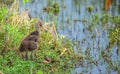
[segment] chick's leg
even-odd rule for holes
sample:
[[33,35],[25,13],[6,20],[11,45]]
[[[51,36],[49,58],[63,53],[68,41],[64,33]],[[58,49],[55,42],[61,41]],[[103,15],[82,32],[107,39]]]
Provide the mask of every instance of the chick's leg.
[[28,58],[28,51],[26,49],[26,57],[25,55],[26,59],[25,57],[26,61]]
[[31,60],[33,60],[33,51],[31,51]]

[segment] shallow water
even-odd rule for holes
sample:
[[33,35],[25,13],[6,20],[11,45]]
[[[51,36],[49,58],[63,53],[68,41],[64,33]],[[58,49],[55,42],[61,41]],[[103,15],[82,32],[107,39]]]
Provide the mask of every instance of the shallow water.
[[[91,58],[87,61],[88,60],[82,60],[82,65],[84,66],[79,65],[80,61],[79,60],[75,67],[75,69],[70,73],[75,74],[81,74],[79,73],[86,74],[118,74],[117,70],[113,69],[108,66],[108,62],[103,58],[99,56],[101,56],[101,52],[104,52],[108,54],[109,55],[111,55],[107,57],[117,66],[120,61],[120,54],[117,55],[115,51],[120,50],[120,46],[119,48],[116,43],[114,44],[112,48],[109,47],[108,28],[112,25],[110,21],[107,26],[105,26],[100,22],[98,23],[94,26],[89,23],[91,22],[84,22],[84,20],[89,21],[92,19],[95,14],[99,15],[99,17],[102,17],[103,14],[107,12],[103,10],[104,8],[104,0],[55,0],[52,2],[56,2],[58,3],[60,7],[60,11],[57,17],[53,15],[52,18],[45,12],[43,11],[43,7],[47,6],[49,0],[30,0],[33,2],[31,3],[22,4],[22,1],[21,1],[19,10],[20,12],[25,8],[29,9],[29,13],[32,17],[41,18],[46,22],[51,21],[58,21],[57,25],[57,30],[59,35],[64,35],[68,38],[75,42],[74,49],[75,53],[77,54],[81,54],[89,56]],[[120,1],[118,0],[114,0],[112,5],[107,13],[108,13],[112,16],[120,16],[120,14],[118,11],[118,5],[120,5]],[[89,6],[91,5],[93,6],[93,10],[91,13],[86,10],[87,7]],[[66,5],[66,8],[63,8],[64,5]],[[109,49],[111,49],[112,50],[110,52]]]

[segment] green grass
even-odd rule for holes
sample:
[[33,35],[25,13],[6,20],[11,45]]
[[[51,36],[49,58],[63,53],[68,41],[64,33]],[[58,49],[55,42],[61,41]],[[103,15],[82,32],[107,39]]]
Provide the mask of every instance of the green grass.
[[[31,61],[29,55],[29,60],[25,61],[23,58],[22,60],[20,54],[22,53],[17,50],[19,50],[18,48],[22,39],[26,35],[34,30],[33,26],[34,26],[35,21],[29,22],[24,19],[18,17],[16,16],[21,16],[23,15],[15,14],[11,12],[10,11],[10,15],[11,13],[13,14],[12,15],[7,17],[8,22],[6,22],[5,18],[2,18],[7,16],[5,16],[7,13],[8,9],[3,7],[3,8],[0,9],[0,25],[1,23],[0,30],[0,49],[1,49],[0,52],[0,71],[1,71],[5,74],[51,74],[49,73],[58,74],[70,74],[74,66],[73,67],[73,62],[70,62],[71,60],[75,55],[72,49],[71,41],[66,38],[62,38],[62,40],[60,37],[56,38],[53,38],[51,34],[48,32],[44,32],[46,31],[41,30],[41,35],[39,39],[38,46],[38,48],[34,51],[35,57],[34,55],[34,60]],[[45,57],[47,57],[51,59],[51,61],[49,62],[43,62],[45,61]],[[26,22],[29,23],[31,23],[26,26]],[[6,33],[6,39],[5,41],[4,37]],[[22,19],[21,21],[17,21],[20,19]],[[24,23],[19,23],[19,25],[18,22],[22,22]],[[6,43],[3,42],[6,41]],[[15,19],[10,19],[13,18]],[[30,56],[30,51],[29,54]],[[16,22],[17,24],[15,24]],[[64,51],[65,49],[65,53]]]

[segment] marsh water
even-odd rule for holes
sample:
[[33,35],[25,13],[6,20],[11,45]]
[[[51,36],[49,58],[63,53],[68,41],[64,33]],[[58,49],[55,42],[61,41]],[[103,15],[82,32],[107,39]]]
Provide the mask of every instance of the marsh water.
[[[113,62],[113,66],[119,67],[120,57],[120,53],[118,54],[116,53],[120,48],[117,44],[118,43],[114,43],[112,47],[108,46],[110,45],[110,43],[108,35],[108,30],[112,24],[111,24],[110,20],[107,25],[104,24],[100,22],[95,25],[90,24],[90,22],[94,15],[96,14],[101,18],[105,12],[110,14],[110,16],[119,16],[120,18],[120,14],[118,11],[118,5],[120,5],[120,1],[118,0],[113,0],[113,4],[110,7],[109,11],[105,11],[104,8],[105,5],[104,0],[55,0],[52,2],[56,2],[60,6],[60,10],[58,14],[59,15],[52,15],[52,17],[50,17],[47,13],[43,11],[43,8],[49,4],[50,0],[31,0],[31,3],[22,4],[22,0],[20,3],[20,6],[19,11],[21,11],[25,8],[27,8],[29,12],[29,14],[33,17],[39,18],[43,18],[44,22],[55,21],[57,21],[57,31],[59,35],[62,35],[69,39],[73,41],[73,44],[74,52],[79,55],[90,56],[86,59],[88,60],[80,60],[78,59],[74,69],[72,70],[71,74],[111,74],[116,74],[120,73],[115,69],[111,68],[112,67],[108,65]],[[109,55],[106,59],[109,59],[110,61],[104,59],[106,58],[102,58],[101,56],[101,52],[103,52]],[[93,8],[92,12],[89,12],[85,9],[89,6],[92,6]]]

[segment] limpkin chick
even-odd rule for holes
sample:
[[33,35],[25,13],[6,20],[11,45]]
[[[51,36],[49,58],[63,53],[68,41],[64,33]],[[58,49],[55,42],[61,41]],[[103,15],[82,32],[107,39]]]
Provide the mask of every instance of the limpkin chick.
[[[35,30],[28,35],[24,38],[23,39],[21,42],[20,46],[19,47],[20,52],[26,52],[25,57],[26,55],[26,61],[28,58],[28,51],[31,51],[31,60],[33,57],[33,49],[34,51],[37,47],[37,43],[40,35],[40,27],[42,27],[42,23],[43,22],[39,21],[35,24]],[[22,57],[24,57],[23,54]]]

